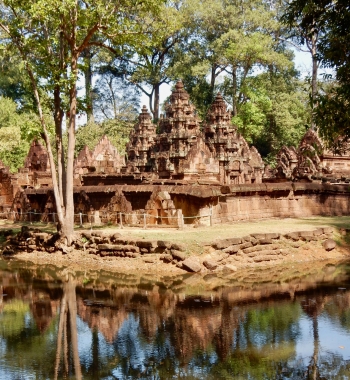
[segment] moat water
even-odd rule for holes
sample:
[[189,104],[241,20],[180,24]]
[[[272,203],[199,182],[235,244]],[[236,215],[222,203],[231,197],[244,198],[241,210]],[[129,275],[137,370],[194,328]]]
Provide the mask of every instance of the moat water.
[[203,277],[186,275],[174,278],[131,275],[114,275],[105,272],[73,273],[68,268],[36,267],[14,261],[0,261],[0,380],[31,379],[350,379],[350,263],[299,268],[280,270],[281,278],[276,277],[276,271],[266,270],[237,274],[232,278],[209,275]]

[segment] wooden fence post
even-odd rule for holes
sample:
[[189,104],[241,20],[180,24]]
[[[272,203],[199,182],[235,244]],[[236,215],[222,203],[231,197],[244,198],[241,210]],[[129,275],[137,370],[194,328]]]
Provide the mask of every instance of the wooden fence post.
[[123,229],[123,227],[122,214],[123,213],[119,212],[120,226],[121,229]]

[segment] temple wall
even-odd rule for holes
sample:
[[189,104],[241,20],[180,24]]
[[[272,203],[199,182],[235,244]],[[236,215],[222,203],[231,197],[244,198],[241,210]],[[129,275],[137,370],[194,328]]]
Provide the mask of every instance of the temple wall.
[[350,190],[349,186],[334,186],[331,189],[328,185],[302,184],[286,184],[286,186],[277,186],[278,188],[271,191],[266,191],[261,185],[254,193],[251,185],[250,191],[244,191],[231,187],[231,192],[219,198],[217,203],[213,208],[213,223],[217,224],[221,222],[244,220],[254,220],[272,218],[305,217],[319,216],[339,216],[350,215]]
[[[95,191],[91,188],[85,188],[88,198],[79,200],[79,191],[75,193],[76,208],[75,212],[96,213],[102,224],[116,220],[116,210],[122,210],[118,200],[113,200],[116,190],[130,206],[130,212],[138,216],[139,221],[131,224],[143,223],[143,212],[155,216],[156,224],[176,224],[180,227],[182,214],[186,225],[199,223],[203,225],[218,224],[225,222],[277,218],[350,215],[350,186],[308,183],[276,183],[222,186],[214,189],[205,185],[194,187],[179,185],[170,186],[164,185],[157,186],[147,185],[143,190],[141,186],[121,186],[100,188]],[[47,197],[44,189],[40,190],[40,197],[32,190],[26,190],[32,210],[44,212]],[[159,216],[167,216],[181,215],[177,218],[160,221]],[[149,224],[153,224],[149,218]]]

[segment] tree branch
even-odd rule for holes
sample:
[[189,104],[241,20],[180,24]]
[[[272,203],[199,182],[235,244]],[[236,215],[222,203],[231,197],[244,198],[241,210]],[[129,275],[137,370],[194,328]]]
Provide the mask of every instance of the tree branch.
[[310,52],[310,50],[305,50],[303,49],[298,45],[289,40],[282,37],[278,37],[279,40],[286,42],[290,44],[298,50],[302,52]]

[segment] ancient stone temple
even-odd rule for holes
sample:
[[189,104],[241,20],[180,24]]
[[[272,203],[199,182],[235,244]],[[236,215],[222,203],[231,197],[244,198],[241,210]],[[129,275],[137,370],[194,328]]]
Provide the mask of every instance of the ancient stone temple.
[[275,171],[270,174],[278,180],[292,180],[294,176],[294,171],[298,165],[298,155],[297,151],[295,147],[289,147],[283,146],[277,155],[277,165]]
[[336,182],[340,180],[350,179],[350,157],[347,155],[334,154],[331,150],[326,149],[323,142],[315,130],[309,129],[305,134],[302,139],[297,150],[293,147],[283,147],[277,155],[277,164],[274,175],[277,179],[284,180],[282,179],[291,180],[306,181],[310,182],[323,180]]
[[74,161],[74,178],[76,179],[80,179],[80,176],[84,174],[89,172],[89,168],[91,167],[92,159],[92,154],[89,148],[85,145],[84,147],[79,153],[77,157]]
[[[308,130],[297,149],[284,147],[279,153],[277,167],[273,170],[266,171],[259,152],[254,147],[250,147],[231,122],[232,116],[221,94],[217,95],[204,121],[199,119],[182,82],[178,82],[167,103],[158,125],[152,123],[152,117],[144,105],[126,147],[127,161],[104,135],[93,150],[85,146],[74,162],[75,185],[74,190],[75,222],[94,224],[108,223],[133,226],[158,225],[181,227],[185,224],[200,225],[210,225],[227,221],[296,216],[329,215],[346,215],[350,213],[349,190],[347,185],[330,184],[339,180],[350,182],[350,156],[335,155],[326,149],[315,131]],[[11,174],[0,162],[0,212],[28,221],[41,220],[56,222],[56,208],[52,190],[51,173],[46,150],[39,141],[33,141],[23,168],[16,174]]]
[[19,186],[24,187],[30,187],[39,188],[52,186],[51,169],[49,161],[48,153],[46,149],[39,140],[34,140],[31,145],[27,156],[24,164],[24,168],[19,170],[19,172],[17,175],[17,182]]
[[79,180],[84,182],[87,185],[91,184],[93,185],[97,185],[101,183],[100,178],[106,175],[112,174],[112,175],[120,173],[122,168],[125,167],[125,160],[124,156],[120,155],[116,147],[115,148],[105,134],[91,152],[87,146],[85,146],[74,162],[74,166],[75,180],[76,184],[80,184]]
[[124,157],[120,155],[117,149],[112,144],[105,134],[100,140],[94,149],[91,154],[91,170],[98,173],[105,173],[120,172],[121,168],[125,165],[125,161]]
[[220,169],[220,182],[226,184],[261,183],[264,165],[260,155],[254,146],[250,148],[244,138],[237,132],[237,128],[231,123],[232,116],[220,94],[218,94],[215,99],[208,112],[204,129],[206,141],[211,151],[215,152],[215,158],[219,161]]
[[155,143],[156,135],[156,125],[152,123],[152,118],[150,114],[147,110],[146,106],[143,106],[141,113],[139,116],[139,122],[135,125],[134,129],[130,132],[129,141],[126,146],[128,160],[126,170],[127,173],[149,173],[152,169],[152,162],[151,157],[152,149]]
[[208,113],[206,120],[203,124],[196,114],[195,108],[190,102],[189,95],[185,90],[182,82],[178,82],[165,107],[165,115],[161,116],[159,123],[159,133],[156,133],[156,127],[151,121],[151,117],[144,105],[138,122],[131,133],[127,149],[128,160],[126,173],[138,173],[145,178],[154,180],[159,179],[191,182],[199,180],[209,183],[226,184],[261,183],[264,166],[260,155],[254,147],[250,148],[242,136],[237,132],[237,128],[231,123],[231,115],[221,95],[217,96]]
[[14,181],[12,177],[8,167],[6,167],[0,160],[0,218],[7,218],[7,213],[10,209],[13,201],[14,195]]
[[154,171],[158,173],[159,178],[169,179],[190,180],[204,179],[208,180],[219,181],[219,164],[214,155],[205,142],[204,136],[201,131],[200,126],[200,121],[195,112],[194,106],[190,103],[188,94],[184,89],[182,82],[178,82],[170,97],[170,101],[165,107],[165,116],[161,117],[159,124],[159,134],[157,135],[152,154],[154,162]]

